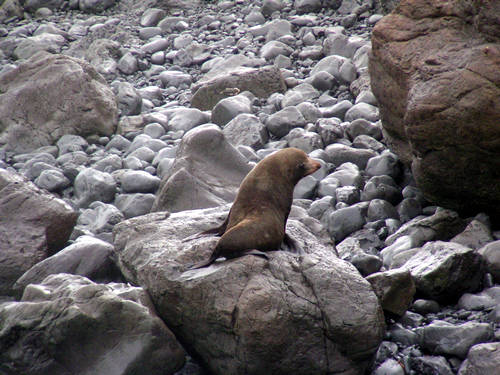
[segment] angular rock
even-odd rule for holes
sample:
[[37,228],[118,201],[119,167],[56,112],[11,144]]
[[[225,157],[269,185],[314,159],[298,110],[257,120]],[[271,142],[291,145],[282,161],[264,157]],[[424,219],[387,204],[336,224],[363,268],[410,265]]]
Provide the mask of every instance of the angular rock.
[[417,289],[419,293],[430,298],[445,302],[453,301],[466,292],[473,292],[477,290],[481,283],[484,272],[482,265],[481,257],[474,250],[455,243],[449,242],[436,241],[427,243],[401,267],[409,270],[414,278]]
[[[332,250],[323,243],[326,238],[313,233],[294,220],[288,220],[287,230],[307,253],[299,259],[294,258],[294,254],[286,251],[268,252],[269,261],[251,255],[213,264],[207,268],[187,271],[187,264],[206,258],[217,240],[213,236],[182,243],[184,238],[201,230],[215,226],[223,221],[227,212],[227,208],[190,211],[172,214],[156,213],[129,220],[115,228],[115,243],[121,268],[131,282],[143,285],[148,289],[161,317],[174,329],[176,335],[198,355],[212,372],[259,374],[272,373],[332,372],[341,367],[348,373],[363,373],[369,357],[374,354],[382,338],[383,319],[380,307],[369,285],[355,270],[353,266],[336,258]],[[279,334],[272,327],[280,327]],[[162,275],[159,279],[150,275]]]
[[494,241],[490,228],[479,220],[473,219],[467,226],[462,233],[460,233],[454,237],[449,241],[453,242],[458,243],[473,249],[478,249],[489,243]]
[[378,100],[386,140],[391,149],[406,163],[411,164],[415,180],[427,199],[443,206],[474,213],[483,211],[500,214],[500,174],[500,158],[491,156],[497,154],[500,137],[498,122],[500,115],[500,61],[498,57],[500,52],[500,29],[496,20],[500,14],[500,9],[497,2],[464,4],[459,0],[453,0],[444,6],[440,0],[402,1],[399,7],[375,25],[372,35],[372,57],[370,61],[370,69],[372,90]]
[[63,134],[75,134],[83,136],[94,134],[111,135],[117,126],[118,112],[114,95],[102,77],[87,63],[64,55],[38,54],[14,69],[0,75],[0,145],[5,145],[8,149],[18,152],[29,152],[39,147],[54,144]]
[[416,291],[415,283],[409,271],[407,270],[396,269],[388,271],[375,273],[366,277],[366,280],[370,282],[381,303],[382,307],[385,311],[402,317],[411,305]]
[[123,284],[95,284],[85,277],[66,274],[49,275],[41,284],[32,284],[27,287],[20,302],[11,302],[0,306],[0,360],[2,364],[9,364],[10,372],[31,375],[43,373],[57,375],[80,374],[131,374],[138,371],[150,374],[173,374],[184,365],[185,353],[173,334],[155,313],[155,309],[147,294],[143,289]]
[[78,214],[66,203],[39,189],[32,183],[27,181],[17,174],[0,168],[0,295],[11,295],[13,292],[11,288],[15,281],[27,270],[40,261],[62,249],[66,244],[76,222]]
[[124,215],[113,205],[100,202],[94,202],[89,205],[89,208],[83,210],[77,220],[77,229],[90,232],[98,237],[102,237],[102,234],[108,234],[112,232],[114,225],[115,225],[124,219]]
[[234,148],[226,139],[218,126],[210,124],[197,127],[185,134],[177,152],[175,160],[167,175],[163,178],[152,211],[168,210],[174,212],[190,209],[212,207],[233,201],[236,195],[237,190],[241,182],[251,168],[245,157]]

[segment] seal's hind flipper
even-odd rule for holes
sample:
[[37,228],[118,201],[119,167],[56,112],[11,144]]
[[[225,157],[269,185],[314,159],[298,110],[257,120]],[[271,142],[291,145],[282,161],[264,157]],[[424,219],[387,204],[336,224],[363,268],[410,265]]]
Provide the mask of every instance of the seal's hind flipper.
[[284,238],[283,243],[288,249],[287,250],[293,253],[300,255],[304,255],[306,253],[305,252],[301,246],[297,243],[298,242],[286,233]]

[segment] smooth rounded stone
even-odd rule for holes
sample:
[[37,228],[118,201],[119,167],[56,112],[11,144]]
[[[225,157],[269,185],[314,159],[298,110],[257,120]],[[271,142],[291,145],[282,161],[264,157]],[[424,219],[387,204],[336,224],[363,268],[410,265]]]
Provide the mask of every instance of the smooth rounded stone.
[[496,283],[500,283],[500,240],[498,240],[493,242],[489,243],[482,247],[478,251],[479,253],[485,261],[486,271],[491,274]]
[[492,308],[496,306],[500,303],[500,287],[491,287],[493,288],[484,289],[481,293],[475,294],[466,293],[460,297],[457,304],[458,308],[463,309],[470,311],[479,311]]
[[255,9],[253,9],[244,17],[244,21],[247,25],[252,26],[264,24],[266,20],[265,19],[264,15],[259,10]]
[[377,122],[380,118],[378,108],[370,104],[361,102],[353,105],[345,114],[345,120],[351,122],[357,119],[364,119],[371,122]]
[[34,373],[57,374],[126,373],[128,369],[139,369],[147,374],[156,375],[175,372],[183,366],[185,359],[185,352],[172,333],[154,311],[154,307],[147,292],[140,288],[121,283],[97,284],[82,276],[61,273],[47,276],[41,283],[27,285],[20,301],[1,305],[0,310],[2,353],[2,364],[8,363],[11,373],[27,374]]
[[173,48],[177,50],[186,48],[189,45],[193,42],[193,37],[189,34],[182,34],[174,38],[173,43]]
[[76,135],[67,134],[58,139],[56,144],[59,150],[59,156],[71,152],[80,151],[84,151],[88,148],[88,143],[83,137]]
[[133,74],[139,70],[139,64],[136,56],[130,52],[127,52],[118,60],[117,67],[123,74],[129,75]]
[[156,36],[158,36],[162,34],[161,28],[157,27],[143,27],[138,30],[139,34],[139,38],[143,40],[148,40]]
[[311,84],[307,83],[301,83],[292,89],[287,91],[282,99],[281,104],[283,108],[290,106],[295,106],[303,102],[317,98],[320,94]]
[[168,146],[165,142],[159,139],[153,139],[148,135],[143,133],[135,137],[133,141],[127,150],[126,154],[130,154],[138,149],[142,147],[146,147],[156,152]]
[[457,235],[450,240],[452,242],[458,243],[473,249],[478,249],[489,243],[494,241],[490,228],[491,227],[476,219],[473,219],[462,232]]
[[172,147],[166,147],[160,150],[159,150],[157,154],[153,160],[152,165],[155,167],[157,167],[161,160],[167,158],[175,158],[177,150],[178,150],[178,146],[174,146]]
[[300,149],[306,153],[309,153],[316,149],[323,149],[323,143],[321,138],[319,134],[312,132],[308,132],[301,128],[294,128],[287,134],[286,139],[290,147],[294,147]]
[[311,13],[317,12],[321,10],[322,8],[322,2],[319,0],[297,0],[293,1],[293,3],[294,8],[298,14]]
[[311,76],[310,81],[312,86],[316,89],[323,92],[324,91],[332,90],[338,86],[338,83],[334,76],[329,73],[326,71],[321,71]]
[[55,169],[47,169],[42,171],[38,177],[34,182],[39,188],[45,189],[51,192],[58,192],[70,186],[72,182],[64,175],[62,171]]
[[147,125],[146,125],[144,129],[144,133],[154,139],[158,139],[165,135],[166,133],[165,129],[161,124],[157,123],[152,123]]
[[314,195],[316,188],[318,184],[318,180],[312,176],[307,176],[302,179],[299,182],[295,187],[293,195],[293,199],[312,199]]
[[390,218],[399,219],[398,213],[396,209],[390,202],[380,199],[372,199],[369,204],[367,214],[367,220],[371,222],[379,220],[384,220]]
[[335,192],[336,200],[338,202],[342,202],[351,205],[355,203],[359,202],[360,196],[360,192],[358,188],[354,186],[341,186],[343,187],[338,187]]
[[318,185],[317,193],[318,197],[332,197],[336,198],[336,190],[339,188],[340,184],[339,180],[335,177],[327,176],[327,177],[321,180]]
[[72,152],[64,154],[58,157],[56,160],[58,165],[63,165],[67,163],[72,163],[78,165],[84,165],[88,163],[89,159],[88,155],[85,152],[81,151],[74,151],[76,152]]
[[356,36],[348,36],[344,34],[340,33],[334,33],[328,35],[325,39],[323,43],[323,54],[326,56],[336,55],[345,57],[351,59],[355,54],[358,49],[363,45],[367,43],[363,38]]
[[111,233],[115,225],[124,220],[125,218],[118,208],[111,204],[107,204],[97,201],[92,203],[91,203],[87,209],[83,209],[77,221],[76,228],[83,231],[87,231],[96,235],[99,235],[103,233]]
[[135,194],[120,194],[116,196],[114,204],[123,214],[127,219],[134,217],[139,216],[146,214],[150,212],[155,199],[154,194],[149,194],[137,193]]
[[342,56],[335,55],[331,55],[323,58],[318,62],[310,72],[310,77],[321,71],[326,71],[333,76],[334,76],[337,81],[342,84],[349,84],[355,80],[357,76],[356,68],[349,59]]
[[157,176],[161,178],[162,180],[165,176],[169,175],[171,169],[174,163],[175,158],[165,158],[160,160],[157,166]]
[[405,369],[404,368],[400,362],[395,360],[395,359],[390,358],[385,361],[376,368],[372,375],[405,375],[406,373]]
[[122,168],[122,159],[120,156],[116,155],[109,155],[99,160],[94,164],[93,163],[92,168],[102,172],[110,173],[114,171],[118,170]]
[[112,176],[109,173],[101,172],[92,168],[84,168],[76,177],[74,183],[74,190],[77,203],[79,207],[88,207],[89,204],[95,201],[105,202],[105,203],[113,201],[117,188],[116,182]]
[[147,27],[156,26],[160,20],[162,20],[166,15],[166,14],[165,10],[156,8],[150,8],[146,10],[145,11],[141,17],[140,21],[140,25],[144,27]]
[[457,375],[496,375],[500,366],[500,342],[493,342],[491,343],[484,343],[475,345],[471,347],[467,355],[467,357],[460,367]]
[[385,175],[371,177],[368,181],[367,181],[362,192],[361,197],[361,201],[370,201],[374,199],[382,199],[387,201],[394,205],[400,203],[402,196],[400,189],[394,181],[392,177]]
[[370,136],[379,141],[382,139],[382,131],[380,127],[365,119],[361,118],[353,121],[346,127],[346,133],[352,141],[358,136],[361,135],[366,135]]
[[302,102],[297,105],[297,109],[300,111],[304,118],[308,123],[314,124],[321,116],[321,111],[313,104],[309,102]]
[[244,113],[248,114],[252,113],[252,108],[253,108],[251,100],[247,96],[243,94],[239,94],[239,95],[228,97],[221,100],[216,104],[212,110],[211,118],[212,122],[222,127],[239,115]]
[[154,193],[158,189],[160,182],[159,178],[148,173],[144,171],[133,170],[124,172],[119,178],[123,192],[128,193]]
[[355,104],[361,103],[365,103],[378,107],[378,103],[376,98],[373,93],[369,90],[362,90],[356,97]]
[[128,149],[130,146],[132,142],[121,135],[115,133],[105,147],[105,149],[109,151],[111,149],[116,149],[120,151],[124,151]]
[[338,140],[344,138],[344,130],[340,124],[340,120],[335,118],[321,118],[316,121],[315,125],[318,133],[321,137],[325,146],[327,146],[334,143]]
[[298,127],[304,127],[307,123],[305,119],[297,107],[291,106],[292,107],[287,107],[273,114],[268,117],[265,124],[270,133],[274,135],[279,138],[283,137],[289,133],[291,129]]
[[330,234],[335,240],[336,243],[340,242],[350,234],[362,228],[365,223],[364,211],[363,207],[357,204],[349,207],[339,209],[328,215],[327,222],[327,229]]
[[482,281],[484,273],[481,256],[475,251],[462,245],[451,242],[436,241],[427,243],[402,266],[411,272],[416,284],[418,292],[425,296],[444,302],[455,302],[464,292],[476,292]]
[[117,94],[118,107],[121,112],[121,116],[130,116],[137,115],[141,113],[142,105],[142,97],[132,84],[128,82],[119,82],[116,88]]
[[181,130],[186,132],[200,125],[205,124],[209,122],[209,116],[205,113],[196,108],[192,108],[180,107],[182,108],[175,109],[172,114],[168,114],[169,120],[168,124],[170,130],[176,131]]
[[48,275],[64,273],[84,276],[96,282],[105,282],[116,281],[120,279],[120,272],[114,263],[113,258],[113,245],[90,236],[80,236],[75,242],[53,255],[36,264],[22,275],[15,283],[14,288],[20,296],[25,288],[28,284],[37,284],[43,281]]
[[370,136],[366,135],[359,135],[353,140],[352,145],[352,147],[356,148],[365,149],[370,149],[374,151],[379,153],[384,151],[387,147],[382,143],[378,141]]
[[323,196],[322,198],[314,200],[311,204],[307,212],[310,216],[317,219],[321,221],[323,217],[327,211],[332,209],[335,204],[335,198],[331,196]]
[[160,39],[155,39],[145,44],[141,47],[142,52],[149,54],[152,54],[159,51],[164,51],[168,49],[170,45],[170,43],[167,39],[159,38]]
[[284,43],[276,40],[271,40],[262,46],[260,50],[260,56],[267,60],[272,60],[279,55],[289,56],[293,53],[293,49]]
[[281,0],[264,0],[262,3],[261,10],[262,14],[267,17],[271,16],[271,14],[275,12],[279,12],[284,6],[283,1]]
[[339,182],[341,186],[353,186],[361,188],[363,183],[363,178],[358,167],[352,163],[348,162],[344,163],[337,168],[335,172],[331,173],[328,177],[336,178]]
[[278,55],[275,59],[273,64],[278,68],[283,69],[288,69],[292,67],[292,60],[287,56],[282,55]]
[[149,163],[151,163],[156,155],[155,151],[151,150],[150,148],[145,146],[142,146],[130,153],[127,157],[127,158],[131,157],[135,157],[142,161]]
[[338,99],[330,95],[325,92],[317,99],[317,102],[320,107],[330,107],[334,105],[338,102]]
[[256,150],[261,148],[268,142],[269,136],[266,128],[257,117],[251,114],[242,113],[238,115],[223,127],[223,133],[227,139],[232,145],[237,146],[242,145],[251,147]]
[[[396,269],[382,272],[374,273],[366,277],[366,280],[370,282],[381,303],[382,307],[385,311],[398,316],[402,317],[412,304],[416,289],[415,284],[409,271],[402,269]],[[379,260],[379,267],[382,267],[382,261],[379,257],[375,257]]]
[[383,263],[381,259],[378,256],[370,254],[357,254],[352,257],[350,261],[363,276],[365,277],[380,271]]
[[123,168],[135,170],[139,170],[143,169],[145,162],[135,156],[129,156],[122,160],[122,162]]
[[423,348],[428,350],[433,353],[451,356],[456,356],[462,359],[466,357],[469,350],[472,346],[489,341],[493,336],[493,329],[491,325],[487,323],[468,322],[456,325],[440,320],[436,320],[424,327],[417,328],[417,332],[421,335]]
[[343,120],[346,113],[353,105],[349,100],[343,100],[331,106],[325,107],[321,107],[321,112],[323,117],[335,117],[340,119]]
[[388,331],[391,341],[395,342],[402,345],[406,347],[414,345],[420,345],[421,339],[418,334],[414,331],[404,327],[399,323],[395,323],[397,324],[392,325]]
[[413,198],[404,198],[397,206],[397,212],[399,216],[401,223],[405,223],[421,214],[422,212],[422,208],[420,203],[417,199]]
[[367,20],[367,24],[372,25],[376,24],[379,20],[380,20],[385,16],[382,14],[372,14]]
[[389,151],[386,151],[379,155],[372,158],[367,162],[365,171],[368,176],[376,176],[387,175],[395,179],[398,178],[401,173],[401,169],[397,155]]
[[175,87],[188,86],[192,83],[192,79],[191,75],[180,71],[174,70],[168,70],[160,73],[159,78],[162,83],[163,87]]
[[336,144],[331,144],[326,147],[325,151],[330,158],[331,162],[336,165],[340,165],[347,162],[350,162],[358,166],[358,168],[362,170],[367,168],[367,163],[373,158],[378,156],[376,152],[372,150],[358,149],[338,143],[334,143]]
[[43,171],[58,169],[53,165],[42,161],[39,161],[31,163],[26,167],[21,170],[21,171],[27,179],[33,181],[38,178]]

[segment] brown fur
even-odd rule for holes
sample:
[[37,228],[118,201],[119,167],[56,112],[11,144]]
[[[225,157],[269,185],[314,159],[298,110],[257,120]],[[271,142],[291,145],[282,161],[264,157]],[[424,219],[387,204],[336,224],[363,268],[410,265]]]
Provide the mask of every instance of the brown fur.
[[206,232],[222,235],[209,259],[194,265],[193,269],[205,267],[211,264],[219,257],[232,258],[247,254],[259,255],[267,257],[262,251],[278,250],[283,240],[289,244],[294,242],[285,233],[286,222],[292,205],[294,188],[300,179],[314,172],[320,168],[320,164],[307,156],[303,151],[295,148],[285,148],[265,158],[256,165],[244,179],[240,186],[239,191],[227,218],[221,227]]

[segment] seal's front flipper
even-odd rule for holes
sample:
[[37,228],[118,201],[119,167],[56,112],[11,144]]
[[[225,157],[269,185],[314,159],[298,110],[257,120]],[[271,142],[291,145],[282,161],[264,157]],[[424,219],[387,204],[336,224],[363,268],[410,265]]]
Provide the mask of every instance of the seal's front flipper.
[[297,243],[297,241],[287,234],[285,232],[285,236],[283,242],[283,243],[287,248],[287,250],[296,254],[300,255],[304,255],[306,254],[302,247]]

